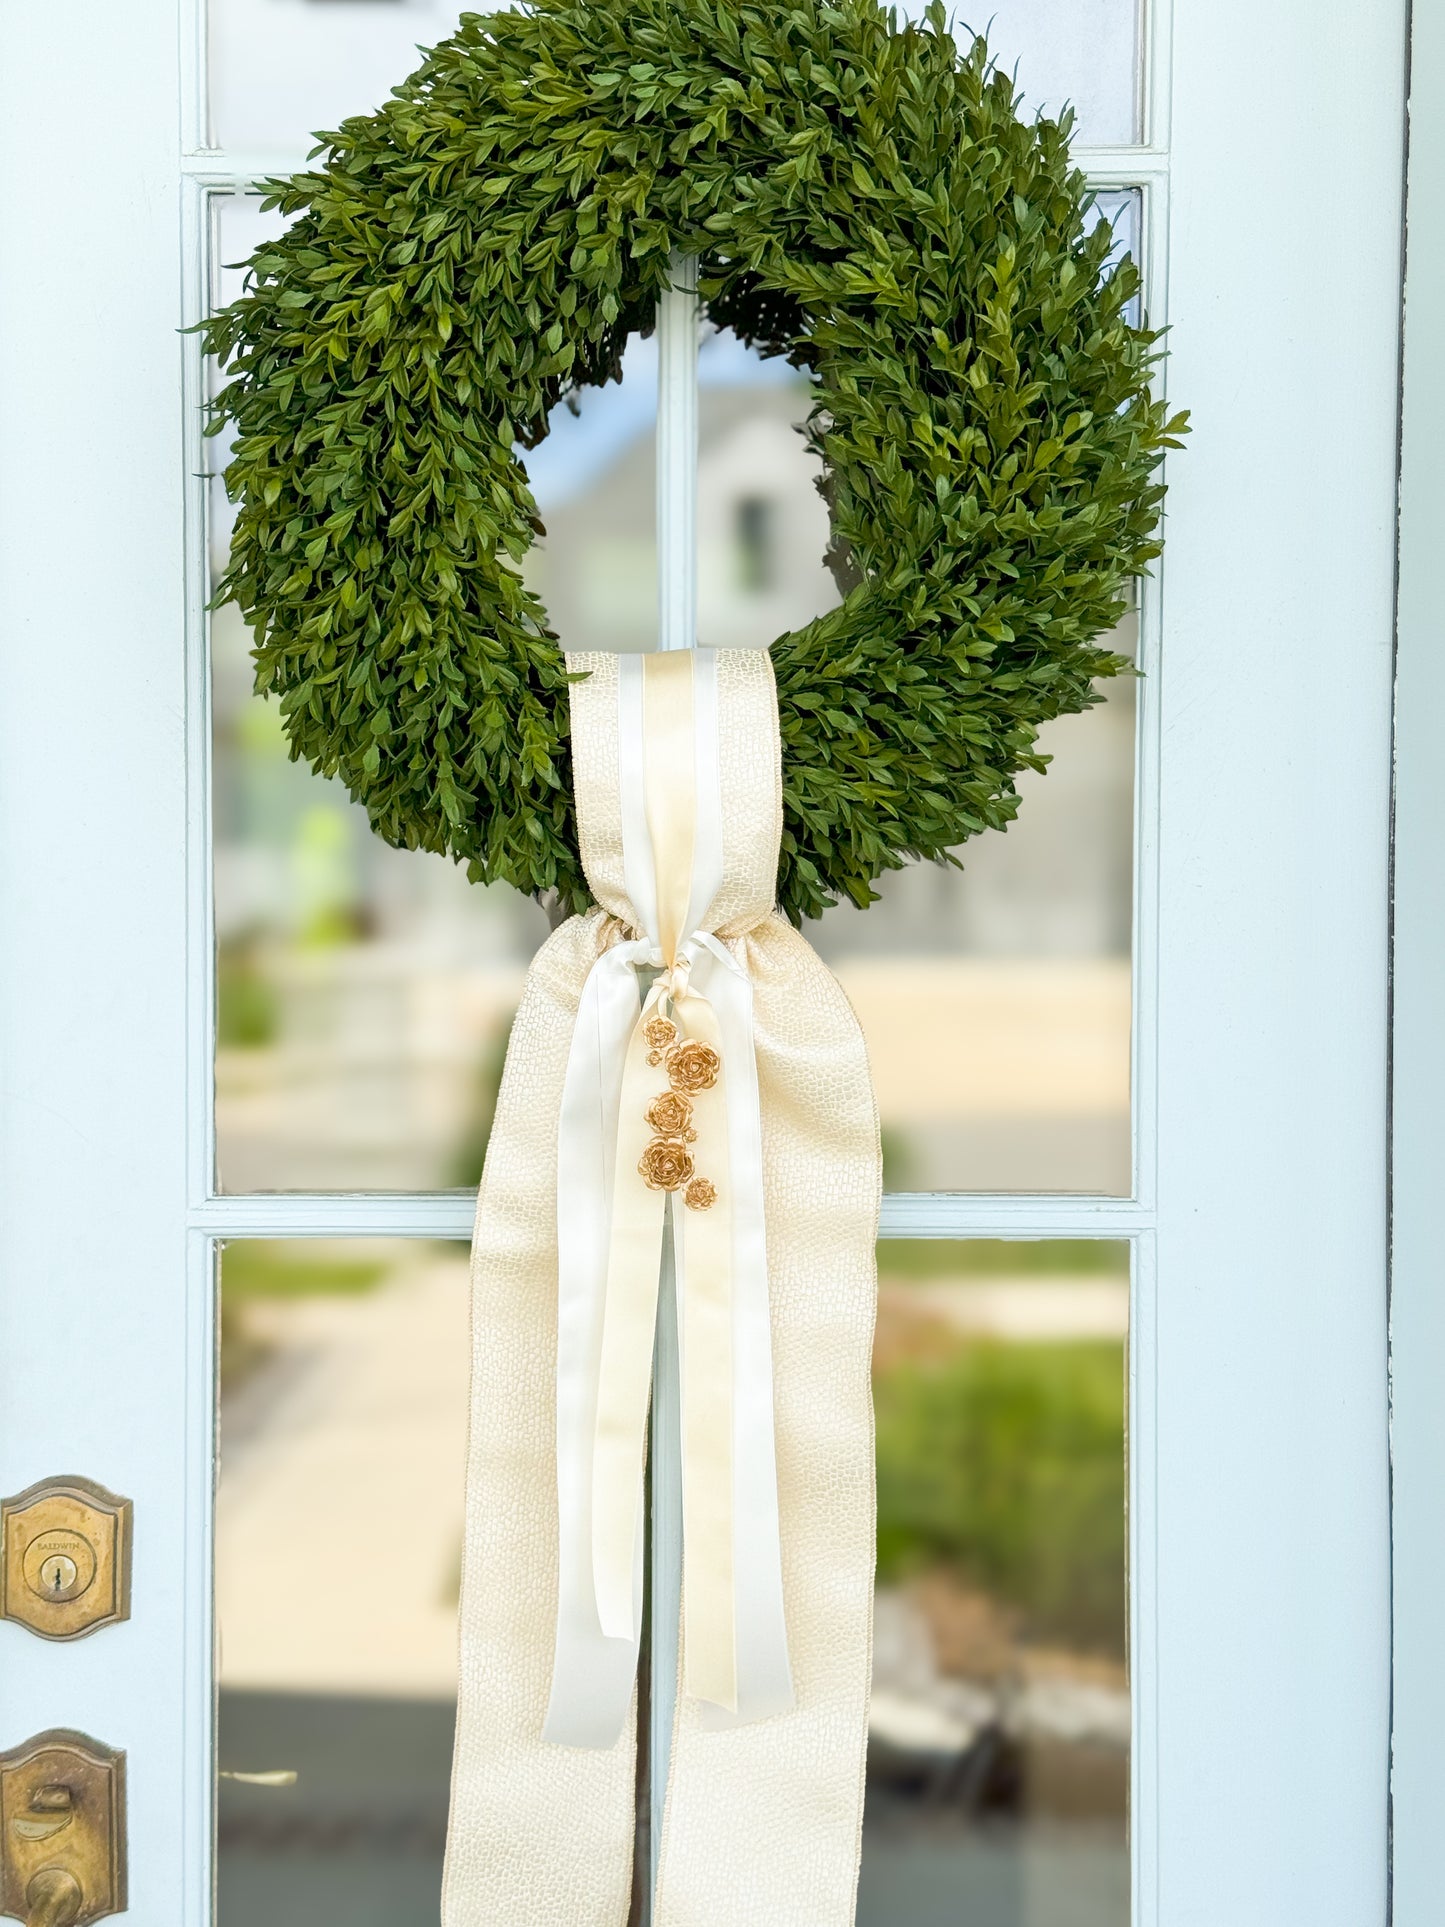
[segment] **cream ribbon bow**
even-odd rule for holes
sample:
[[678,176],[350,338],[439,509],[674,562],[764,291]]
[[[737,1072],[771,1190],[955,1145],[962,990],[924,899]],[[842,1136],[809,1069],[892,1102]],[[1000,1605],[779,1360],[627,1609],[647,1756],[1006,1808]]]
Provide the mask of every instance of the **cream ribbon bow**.
[[[619,736],[625,878],[644,938],[615,943],[598,957],[583,988],[566,1071],[558,1144],[559,1317],[557,1375],[559,1594],[552,1691],[543,1737],[564,1746],[609,1747],[618,1739],[631,1703],[641,1632],[646,1431],[663,1242],[671,1195],[679,1304],[683,1479],[683,1692],[706,1703],[706,1723],[732,1725],[786,1711],[793,1704],[781,1581],[760,1121],[750,979],[732,951],[702,924],[722,882],[722,807],[718,777],[716,661],[709,653],[680,652],[620,659]],[[682,1127],[659,1133],[647,1112],[670,1086],[692,1106]],[[698,1208],[677,1208],[692,1173],[709,1181],[716,1198],[692,1191]],[[645,966],[660,973],[643,999],[637,972]],[[662,1136],[672,1148],[660,1161],[648,1152]]]

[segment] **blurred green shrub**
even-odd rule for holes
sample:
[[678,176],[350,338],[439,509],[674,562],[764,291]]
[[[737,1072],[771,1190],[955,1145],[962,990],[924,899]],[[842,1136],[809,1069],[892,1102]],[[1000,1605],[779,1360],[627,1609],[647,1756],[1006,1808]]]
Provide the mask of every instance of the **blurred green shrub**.
[[1023,1637],[1122,1658],[1126,1624],[1125,1369],[1123,1347],[1116,1343],[1025,1344],[955,1343],[935,1359],[903,1361],[876,1379],[879,1578],[893,1582],[939,1565],[1018,1612]]
[[475,1190],[479,1186],[496,1108],[511,1030],[511,1021],[487,1044],[478,1062],[469,1117],[453,1156],[448,1181],[453,1188]]
[[224,1049],[261,1049],[275,1042],[280,1012],[275,987],[267,973],[255,936],[249,935],[222,940],[217,947],[216,1008],[217,1044]]
[[245,1240],[227,1242],[222,1257],[222,1291],[224,1300],[261,1297],[286,1298],[359,1293],[370,1290],[385,1277],[392,1264],[384,1249],[377,1257],[337,1248],[331,1240],[310,1245],[304,1240]]
[[1024,1275],[1054,1276],[1066,1274],[1128,1278],[1129,1267],[1128,1245],[1112,1239],[881,1239],[877,1247],[879,1276],[900,1281]]

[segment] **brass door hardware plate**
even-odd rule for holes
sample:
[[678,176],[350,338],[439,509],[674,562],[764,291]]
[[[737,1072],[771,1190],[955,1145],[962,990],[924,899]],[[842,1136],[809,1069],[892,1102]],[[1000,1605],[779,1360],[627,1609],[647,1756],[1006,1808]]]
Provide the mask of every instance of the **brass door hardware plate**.
[[57,1640],[75,1639],[129,1616],[131,1503],[87,1479],[66,1477],[47,1479],[0,1503],[0,1616],[18,1621],[40,1636]]
[[125,1755],[70,1729],[53,1729],[0,1755],[0,1913],[30,1923],[30,1927],[78,1927],[126,1909]]

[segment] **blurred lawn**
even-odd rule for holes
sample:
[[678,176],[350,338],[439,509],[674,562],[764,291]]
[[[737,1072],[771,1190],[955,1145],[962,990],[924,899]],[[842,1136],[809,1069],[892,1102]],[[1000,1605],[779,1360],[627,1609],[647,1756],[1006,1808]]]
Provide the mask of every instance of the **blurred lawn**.
[[395,1269],[396,1253],[387,1246],[363,1242],[287,1240],[234,1240],[225,1245],[221,1255],[220,1379],[223,1394],[230,1395],[267,1360],[272,1346],[259,1321],[247,1315],[247,1307],[260,1301],[361,1294],[372,1289]]

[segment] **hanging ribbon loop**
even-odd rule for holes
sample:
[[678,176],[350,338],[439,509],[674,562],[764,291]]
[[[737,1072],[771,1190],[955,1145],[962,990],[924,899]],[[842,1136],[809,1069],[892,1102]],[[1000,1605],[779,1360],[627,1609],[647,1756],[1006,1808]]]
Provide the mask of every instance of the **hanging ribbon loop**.
[[[640,1635],[647,1420],[665,1223],[673,1210],[682,1384],[683,1690],[728,1723],[766,1717],[793,1703],[781,1593],[761,1149],[750,980],[732,952],[702,924],[720,882],[709,856],[721,849],[721,799],[716,781],[716,700],[711,659],[680,652],[625,661],[618,681],[624,848],[627,879],[645,936],[603,949],[585,983],[567,1069],[558,1151],[559,1342],[558,1377],[559,1608],[552,1691],[544,1737],[566,1745],[611,1745],[628,1713]],[[644,997],[638,973],[646,966],[658,973]]]

